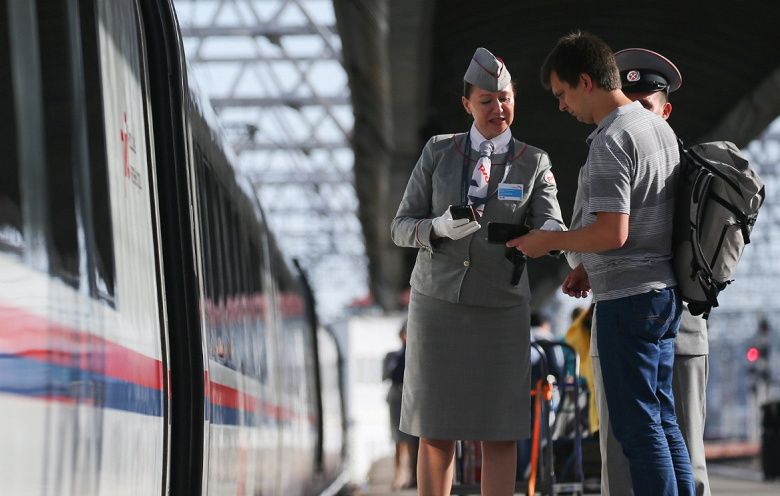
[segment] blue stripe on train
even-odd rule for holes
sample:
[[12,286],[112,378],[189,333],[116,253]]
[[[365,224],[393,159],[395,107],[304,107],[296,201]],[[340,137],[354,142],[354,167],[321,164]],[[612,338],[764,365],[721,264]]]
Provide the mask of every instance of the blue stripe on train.
[[81,404],[90,404],[100,407],[159,417],[163,417],[163,391],[143,386],[74,367],[67,367],[24,358],[14,355],[0,355],[0,392],[45,399],[50,398],[56,401],[70,401]]

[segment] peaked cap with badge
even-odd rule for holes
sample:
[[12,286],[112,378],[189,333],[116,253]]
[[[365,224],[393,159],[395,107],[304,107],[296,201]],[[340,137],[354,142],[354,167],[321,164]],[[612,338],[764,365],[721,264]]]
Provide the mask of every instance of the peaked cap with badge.
[[623,93],[640,93],[662,91],[672,92],[678,89],[682,83],[682,77],[676,66],[669,60],[656,52],[639,48],[629,48],[615,53],[615,58],[620,74]]
[[480,47],[476,51],[464,76],[465,81],[475,86],[488,91],[500,91],[506,88],[511,82],[511,76],[504,63],[501,59],[495,56],[488,50]]

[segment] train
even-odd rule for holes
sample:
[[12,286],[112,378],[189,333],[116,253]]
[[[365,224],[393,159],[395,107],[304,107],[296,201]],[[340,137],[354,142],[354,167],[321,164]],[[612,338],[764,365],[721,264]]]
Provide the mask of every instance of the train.
[[0,437],[2,494],[52,496],[183,495],[307,496],[337,494],[348,484],[348,424],[345,412],[344,357],[334,333],[318,319],[314,296],[303,269],[280,248],[254,189],[241,171],[216,117],[187,67],[173,0],[0,0],[0,145],[3,161],[0,171]]

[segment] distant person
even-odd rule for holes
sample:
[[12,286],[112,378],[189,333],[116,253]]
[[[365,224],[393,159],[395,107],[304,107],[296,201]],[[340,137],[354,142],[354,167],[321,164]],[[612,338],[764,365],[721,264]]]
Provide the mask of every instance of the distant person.
[[578,307],[573,308],[571,312],[571,322],[572,322],[576,321],[579,316],[584,312],[588,310],[587,308],[580,306],[576,306]]
[[588,138],[589,154],[579,176],[578,195],[581,206],[581,227],[567,232],[534,231],[507,243],[531,258],[555,250],[582,253],[582,260],[562,284],[563,293],[580,297],[593,291],[602,377],[613,431],[629,461],[635,495],[695,495],[690,459],[675,417],[672,387],[674,340],[678,332],[682,306],[671,261],[671,240],[675,194],[680,158],[676,135],[662,117],[646,111],[639,102],[632,102],[621,90],[620,75],[611,49],[600,38],[588,33],[575,32],[560,38],[541,68],[542,85],[553,92],[560,110],[597,127]]
[[[593,312],[595,305],[592,303],[589,308],[585,309],[579,306],[583,310],[574,316],[572,323],[567,331],[564,341],[573,347],[580,359],[580,376],[586,380],[589,393],[588,396],[588,407],[587,412],[589,435],[593,436],[597,434],[599,430],[599,417],[594,390],[594,369],[591,354],[591,333],[593,317]],[[630,486],[630,479],[628,482]]]
[[[549,319],[540,312],[532,312],[530,320],[531,343],[538,342],[544,352],[544,362],[542,363],[541,356],[535,347],[531,347],[532,387],[536,387],[539,380],[546,379],[551,375],[557,380],[561,380],[564,364],[564,355],[560,347],[544,347],[543,342],[552,342],[557,341],[552,331]],[[526,479],[529,475],[531,458],[533,450],[533,444],[531,439],[525,439],[518,442],[518,469],[519,479]],[[543,421],[540,425],[540,436],[543,436],[547,425]],[[535,422],[535,410],[532,410],[531,417],[532,422]],[[543,376],[543,363],[547,371],[547,376]]]
[[[553,342],[558,341],[552,331],[551,324],[548,318],[542,314],[534,311],[531,315],[531,342]],[[545,351],[545,356],[548,372],[560,380],[561,379],[565,362],[563,351],[560,347],[548,347]],[[539,358],[538,352],[532,348],[531,358],[533,366],[538,362]],[[533,380],[540,378],[535,374],[531,376]]]
[[[533,312],[530,318],[530,324],[531,342],[542,341],[552,341],[554,337],[550,329],[550,323],[541,317],[539,313]],[[531,361],[532,365],[536,365],[539,361],[541,357],[534,347],[531,350]],[[533,379],[537,379],[540,377],[536,377]]]
[[[708,378],[708,344],[706,320],[699,316],[693,316],[684,302],[680,327],[674,346],[674,361],[672,387],[677,421],[689,452],[697,496],[710,496],[710,491],[703,440],[706,415],[706,389]],[[639,102],[648,110],[668,120],[672,110],[668,95],[682,85],[682,77],[676,66],[660,54],[642,48],[632,48],[616,52],[615,57],[621,77],[622,90],[630,100]],[[606,398],[603,393],[603,386],[597,346],[593,346],[596,390],[599,407],[600,422],[605,427],[600,438],[602,462],[602,495],[632,496],[630,471],[628,462],[610,427]]]
[[542,314],[534,312],[531,316],[531,330],[532,340],[537,341],[554,341],[555,337],[552,331],[549,319]]
[[[392,239],[398,246],[419,248],[411,278],[406,363],[400,430],[420,437],[418,469],[418,490],[421,495],[450,495],[456,440],[481,441],[481,480],[483,495],[510,495],[514,494],[517,453],[516,440],[530,437],[530,292],[524,257],[500,244],[487,243],[487,223],[499,222],[551,229],[564,229],[557,198],[557,189],[547,153],[514,138],[509,128],[514,118],[515,90],[508,70],[503,61],[484,48],[477,48],[465,72],[462,106],[475,119],[469,132],[434,136],[427,143],[412,173],[391,228]],[[453,218],[451,205],[475,210],[474,218]]]
[[389,406],[390,425],[391,433],[395,446],[395,469],[392,487],[396,489],[417,487],[417,462],[419,438],[405,433],[399,430],[405,362],[406,340],[406,321],[398,333],[402,344],[400,349],[388,353],[383,362],[383,380],[390,380],[390,384],[386,398]]

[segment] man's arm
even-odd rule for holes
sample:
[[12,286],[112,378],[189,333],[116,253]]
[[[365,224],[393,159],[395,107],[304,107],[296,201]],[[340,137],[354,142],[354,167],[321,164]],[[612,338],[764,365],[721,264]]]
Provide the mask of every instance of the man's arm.
[[507,247],[514,247],[531,258],[536,258],[556,250],[584,253],[598,253],[622,247],[628,237],[629,223],[629,215],[624,213],[606,212],[598,212],[596,216],[596,222],[582,228],[570,231],[549,231],[533,230],[526,235],[514,239],[507,242]]

